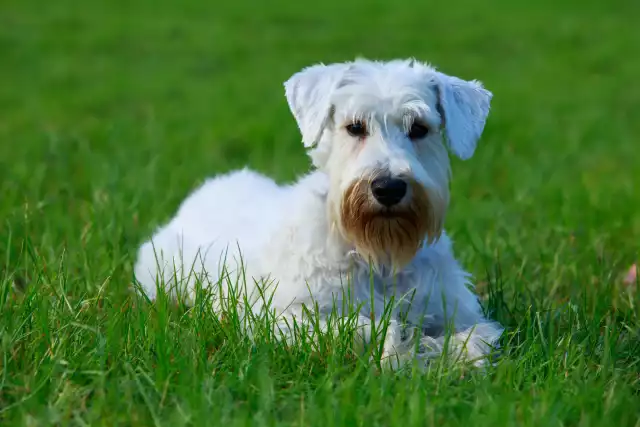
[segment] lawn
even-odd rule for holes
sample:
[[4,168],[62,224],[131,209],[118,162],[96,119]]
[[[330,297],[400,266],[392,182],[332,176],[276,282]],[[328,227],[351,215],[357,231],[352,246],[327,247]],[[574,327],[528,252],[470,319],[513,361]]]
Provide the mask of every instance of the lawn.
[[[479,426],[640,426],[640,298],[635,285],[623,283],[622,274],[638,259],[640,238],[640,33],[640,3],[631,0],[522,2],[505,0],[396,3],[381,0],[300,2],[236,0],[227,4],[197,0],[70,1],[5,0],[0,6],[0,425],[156,425]],[[383,59],[414,56],[462,78],[479,79],[494,93],[492,113],[474,159],[453,162],[452,205],[446,225],[461,261],[474,275],[484,305],[506,328],[503,358],[485,373],[438,364],[425,373],[380,372],[368,359],[353,355],[340,337],[330,337],[317,349],[306,343],[289,349],[265,338],[249,344],[231,322],[219,322],[205,303],[189,309],[160,300],[156,305],[129,293],[135,250],[155,227],[168,219],[188,192],[208,176],[246,165],[286,182],[307,171],[309,164],[284,98],[282,82],[306,64],[353,59],[357,55]]]

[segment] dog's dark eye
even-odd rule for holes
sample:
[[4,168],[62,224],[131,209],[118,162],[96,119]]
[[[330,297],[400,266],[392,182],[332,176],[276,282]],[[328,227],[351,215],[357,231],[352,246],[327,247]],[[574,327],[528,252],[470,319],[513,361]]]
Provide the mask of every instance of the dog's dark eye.
[[367,131],[366,126],[363,122],[355,122],[346,126],[346,129],[349,134],[350,135],[354,137],[363,137],[367,135]]
[[413,140],[420,139],[424,138],[428,133],[429,131],[428,127],[425,126],[419,123],[413,123],[409,131],[408,136],[409,138]]

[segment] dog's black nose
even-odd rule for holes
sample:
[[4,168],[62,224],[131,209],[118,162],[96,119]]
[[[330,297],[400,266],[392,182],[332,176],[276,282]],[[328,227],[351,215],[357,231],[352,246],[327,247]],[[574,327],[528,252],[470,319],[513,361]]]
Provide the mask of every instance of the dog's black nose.
[[407,190],[407,185],[405,181],[401,179],[388,177],[381,177],[374,179],[371,183],[372,194],[379,203],[387,207],[390,207],[399,203],[405,195]]

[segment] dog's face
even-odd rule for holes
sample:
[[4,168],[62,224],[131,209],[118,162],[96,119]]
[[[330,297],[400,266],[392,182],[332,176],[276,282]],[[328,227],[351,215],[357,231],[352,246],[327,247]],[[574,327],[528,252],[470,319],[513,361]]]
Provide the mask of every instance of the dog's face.
[[455,154],[464,159],[472,156],[486,120],[492,95],[477,82],[469,82],[445,75],[415,60],[383,62],[359,60],[350,63],[312,66],[294,75],[285,84],[287,98],[315,166],[327,172],[331,181],[329,200],[330,214],[343,235],[361,255],[374,264],[400,268],[412,259],[425,240],[430,242],[438,238],[441,232],[449,201],[449,160],[443,137]]

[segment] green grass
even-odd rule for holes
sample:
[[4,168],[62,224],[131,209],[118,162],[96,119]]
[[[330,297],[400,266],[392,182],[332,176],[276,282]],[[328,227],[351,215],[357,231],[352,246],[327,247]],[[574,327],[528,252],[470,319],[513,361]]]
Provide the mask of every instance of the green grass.
[[[0,3],[0,423],[4,425],[147,425],[490,426],[640,426],[640,299],[634,286],[624,286],[620,276],[637,259],[640,237],[640,85],[636,84],[640,69],[640,3],[629,0],[520,2],[507,0],[395,3],[389,1],[233,2],[147,0],[98,2],[11,0]],[[447,225],[462,263],[474,274],[485,306],[507,327],[502,360],[485,374],[439,365],[425,374],[378,373],[374,364],[353,355],[344,336],[329,336],[316,348],[306,341],[289,349],[262,333],[252,346],[229,319],[219,322],[202,299],[194,308],[176,307],[162,299],[155,305],[128,293],[136,247],[156,226],[169,218],[185,195],[207,176],[247,164],[284,182],[306,171],[309,165],[284,98],[282,82],[305,64],[352,59],[356,54],[384,59],[413,56],[431,61],[446,73],[482,80],[494,94],[492,113],[476,156],[468,162],[454,161],[453,200]]]

